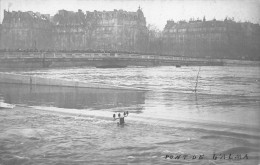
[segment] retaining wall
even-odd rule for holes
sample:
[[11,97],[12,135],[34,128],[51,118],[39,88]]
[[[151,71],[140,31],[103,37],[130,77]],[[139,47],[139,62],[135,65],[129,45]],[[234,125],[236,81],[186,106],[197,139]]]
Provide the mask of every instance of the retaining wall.
[[22,84],[35,85],[55,86],[73,87],[76,88],[94,88],[107,89],[126,90],[147,91],[143,89],[129,87],[115,86],[102,84],[94,83],[89,83],[77,81],[60,79],[45,78],[36,76],[18,75],[20,74],[6,73],[0,72],[0,83]]

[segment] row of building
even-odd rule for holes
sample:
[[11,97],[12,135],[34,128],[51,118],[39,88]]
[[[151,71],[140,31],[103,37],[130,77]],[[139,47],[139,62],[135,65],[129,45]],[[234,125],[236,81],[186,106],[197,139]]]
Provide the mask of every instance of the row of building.
[[146,19],[140,7],[136,12],[129,12],[121,10],[84,12],[81,9],[76,12],[61,10],[55,15],[41,14],[37,12],[4,11],[4,18],[0,28],[0,50],[25,50],[76,51],[98,50],[101,51],[119,51],[144,53],[163,54],[179,56],[226,58],[253,59],[259,59],[260,39],[260,25],[247,22],[241,23],[227,18],[223,21],[214,20],[206,21],[206,19],[174,22],[168,20],[163,31],[155,31],[146,26]]
[[184,54],[190,56],[199,56],[219,58],[224,58],[226,57],[243,59],[248,58],[252,59],[259,58],[260,46],[260,28],[259,24],[253,24],[248,22],[240,23],[227,18],[223,21],[214,20],[206,21],[205,18],[202,20],[192,20],[188,22],[184,21],[181,21],[177,23],[173,21],[168,21],[163,32],[162,37],[162,42],[163,48],[164,53],[169,54]]
[[54,16],[40,14],[40,13],[15,11],[9,12],[4,10],[4,18],[1,27],[1,49],[19,49],[56,50],[87,50],[85,49],[102,50],[135,51],[142,52],[147,45],[143,45],[148,38],[145,18],[141,9],[140,8],[135,12],[127,12],[122,10],[85,12],[79,10],[76,12],[61,10]]

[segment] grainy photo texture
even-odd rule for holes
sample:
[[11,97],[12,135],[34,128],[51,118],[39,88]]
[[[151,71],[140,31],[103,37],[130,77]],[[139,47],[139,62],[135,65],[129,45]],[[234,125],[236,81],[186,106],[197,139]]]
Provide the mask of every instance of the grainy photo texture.
[[260,165],[260,17],[260,0],[0,0],[0,165],[84,165],[95,164],[126,165],[177,164],[212,165]]

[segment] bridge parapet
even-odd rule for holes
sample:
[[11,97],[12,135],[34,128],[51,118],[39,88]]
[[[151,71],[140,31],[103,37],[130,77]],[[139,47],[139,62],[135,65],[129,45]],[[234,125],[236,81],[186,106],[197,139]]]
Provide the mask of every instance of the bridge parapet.
[[172,63],[172,65],[187,65],[191,64],[193,65],[197,63],[198,65],[207,64],[211,64],[215,63],[218,65],[222,65],[220,59],[195,58],[189,57],[172,56],[152,55],[131,54],[117,53],[74,53],[52,52],[5,52],[1,52],[0,55],[0,60],[9,60],[7,59],[14,60],[26,60],[26,59],[34,61],[40,60],[45,61],[49,61],[49,62],[53,61],[66,60],[66,62],[73,61],[77,61],[81,60],[92,61],[96,60],[103,61],[143,61],[152,62],[157,65],[162,65]]

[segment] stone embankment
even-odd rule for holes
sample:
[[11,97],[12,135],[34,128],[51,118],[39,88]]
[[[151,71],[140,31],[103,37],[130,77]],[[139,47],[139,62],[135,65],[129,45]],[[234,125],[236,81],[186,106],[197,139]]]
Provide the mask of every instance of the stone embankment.
[[6,73],[0,72],[0,83],[22,84],[33,85],[53,86],[71,87],[78,88],[88,88],[105,89],[124,90],[144,91],[146,91],[147,90],[136,88],[130,87],[116,86],[103,84],[95,83],[90,83],[78,81],[71,80],[57,79],[40,77],[36,76],[20,75],[21,74]]

